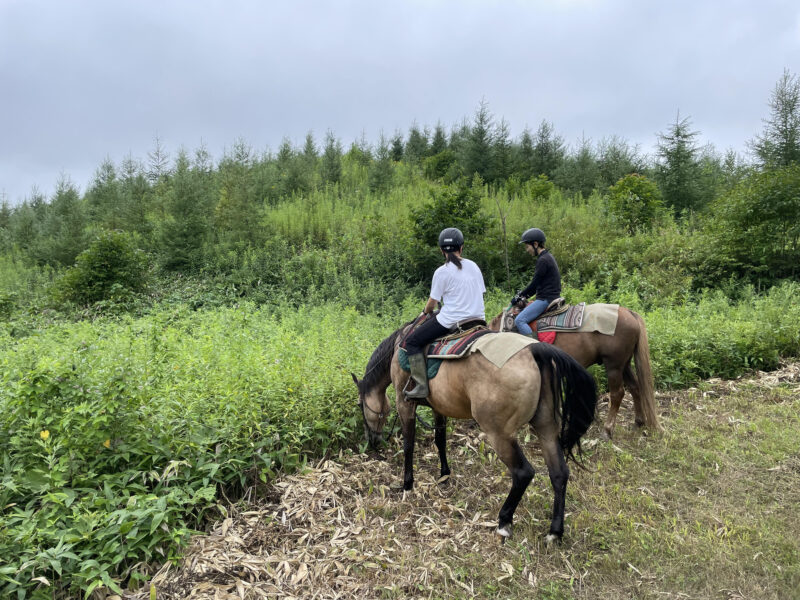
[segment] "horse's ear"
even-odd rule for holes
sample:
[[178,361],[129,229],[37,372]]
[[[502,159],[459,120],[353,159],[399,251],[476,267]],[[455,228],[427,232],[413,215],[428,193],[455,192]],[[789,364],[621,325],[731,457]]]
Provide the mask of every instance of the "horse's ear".
[[351,376],[353,379],[353,380],[357,387],[358,387],[359,383],[359,381],[355,374],[354,375],[351,371]]

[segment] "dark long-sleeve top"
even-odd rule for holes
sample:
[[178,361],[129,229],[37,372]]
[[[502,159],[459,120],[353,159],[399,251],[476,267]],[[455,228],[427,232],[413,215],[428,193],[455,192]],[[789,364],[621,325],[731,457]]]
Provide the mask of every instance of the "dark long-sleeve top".
[[539,254],[536,262],[534,276],[530,284],[521,292],[521,296],[526,297],[530,297],[534,295],[539,299],[551,301],[561,296],[561,283],[560,272],[555,259],[552,255],[549,250],[546,249]]

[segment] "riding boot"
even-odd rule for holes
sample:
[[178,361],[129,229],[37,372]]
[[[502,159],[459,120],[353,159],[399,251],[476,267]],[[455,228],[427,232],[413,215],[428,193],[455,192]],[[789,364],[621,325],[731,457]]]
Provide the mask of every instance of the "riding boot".
[[426,360],[423,352],[418,354],[413,354],[408,356],[412,378],[417,384],[412,390],[404,392],[407,399],[424,399],[428,397],[429,393]]

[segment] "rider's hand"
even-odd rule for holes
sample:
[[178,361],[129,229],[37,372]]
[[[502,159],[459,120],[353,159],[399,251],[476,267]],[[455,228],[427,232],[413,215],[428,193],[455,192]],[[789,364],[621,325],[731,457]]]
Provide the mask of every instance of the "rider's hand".
[[518,293],[512,297],[511,301],[511,305],[516,305],[524,301],[524,298]]

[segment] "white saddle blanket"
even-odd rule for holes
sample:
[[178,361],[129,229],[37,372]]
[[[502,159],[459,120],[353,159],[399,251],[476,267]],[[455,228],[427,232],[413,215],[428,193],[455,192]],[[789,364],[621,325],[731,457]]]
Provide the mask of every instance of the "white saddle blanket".
[[474,342],[470,349],[470,353],[475,352],[479,352],[494,365],[500,368],[513,356],[521,350],[532,344],[539,342],[529,337],[517,333],[507,332],[483,335]]

